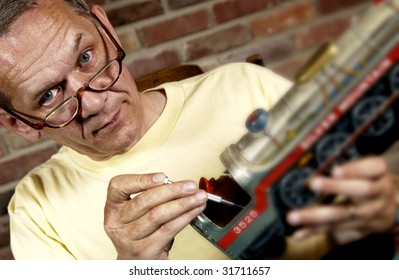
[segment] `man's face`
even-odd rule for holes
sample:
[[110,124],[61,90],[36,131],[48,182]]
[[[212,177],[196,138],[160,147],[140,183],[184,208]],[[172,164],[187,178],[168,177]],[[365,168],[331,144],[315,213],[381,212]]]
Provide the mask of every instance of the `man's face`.
[[[113,47],[107,39],[99,33],[93,22],[75,13],[65,4],[60,1],[39,1],[39,6],[27,12],[13,24],[9,33],[0,38],[0,47],[2,51],[0,55],[0,88],[11,97],[11,104],[15,110],[34,117],[43,118],[59,101],[71,96],[91,79],[93,73],[87,73],[82,65],[100,56]],[[150,108],[146,108],[132,78],[124,66],[119,79],[109,90],[101,93],[84,92],[81,101],[81,114],[66,126],[58,129],[44,128],[40,133],[59,143],[70,147],[97,160],[101,160],[124,152],[134,145],[144,134],[148,127],[147,115]],[[103,15],[99,15],[101,20],[114,32]],[[61,93],[50,89],[61,88],[63,97],[55,95]]]

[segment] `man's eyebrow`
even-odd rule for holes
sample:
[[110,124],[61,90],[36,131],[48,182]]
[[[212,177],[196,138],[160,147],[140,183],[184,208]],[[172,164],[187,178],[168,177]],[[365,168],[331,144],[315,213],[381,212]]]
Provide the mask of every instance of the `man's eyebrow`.
[[[40,96],[48,90],[60,85],[61,84],[65,83],[65,81],[62,77],[58,82],[53,83],[50,85],[46,85],[41,88],[31,96],[31,100],[34,101],[40,98],[42,97]],[[83,37],[83,33],[78,33],[74,41],[73,49],[74,53],[77,53],[79,50],[81,42]]]
[[80,45],[83,35],[83,33],[79,33],[75,39],[74,51],[77,52],[79,49]]

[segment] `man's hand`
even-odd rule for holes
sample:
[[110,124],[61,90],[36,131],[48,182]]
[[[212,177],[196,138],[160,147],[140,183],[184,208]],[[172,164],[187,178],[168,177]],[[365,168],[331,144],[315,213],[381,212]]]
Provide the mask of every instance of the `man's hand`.
[[381,157],[370,157],[351,162],[339,167],[333,169],[331,178],[323,177],[315,177],[310,180],[310,189],[316,192],[324,194],[334,194],[341,198],[337,202],[327,205],[314,206],[298,210],[294,210],[289,213],[287,217],[289,224],[301,227],[294,233],[293,237],[300,239],[316,233],[324,232],[330,234],[338,245],[342,245],[346,243],[360,239],[372,233],[385,232],[393,228],[394,225],[398,194],[396,186],[395,176],[389,172],[386,161]]
[[171,249],[174,237],[206,208],[207,194],[198,188],[193,181],[182,181],[164,185],[165,175],[160,173],[159,174],[137,175],[123,175],[115,177],[110,181],[105,208],[104,222],[105,230],[112,241],[118,253],[118,259],[167,259],[169,250]]

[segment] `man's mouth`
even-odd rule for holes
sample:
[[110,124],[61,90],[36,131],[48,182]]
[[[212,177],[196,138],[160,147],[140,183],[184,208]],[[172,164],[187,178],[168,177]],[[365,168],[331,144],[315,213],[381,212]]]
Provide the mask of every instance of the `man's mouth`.
[[118,121],[119,120],[120,110],[115,114],[114,114],[112,118],[110,118],[106,121],[105,121],[104,125],[100,127],[100,128],[93,131],[93,134],[97,134],[101,131],[102,132],[106,132],[114,127]]

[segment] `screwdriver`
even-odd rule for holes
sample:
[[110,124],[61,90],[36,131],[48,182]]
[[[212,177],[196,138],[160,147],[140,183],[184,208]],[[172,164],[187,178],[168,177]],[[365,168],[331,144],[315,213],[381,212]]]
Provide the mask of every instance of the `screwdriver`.
[[[214,202],[219,203],[223,205],[230,206],[230,207],[235,206],[240,208],[244,208],[244,206],[240,205],[237,204],[228,200],[224,199],[220,196],[215,195],[213,194],[207,193],[208,199],[209,200]],[[166,184],[172,184],[173,182],[167,177],[166,176],[163,183]]]

